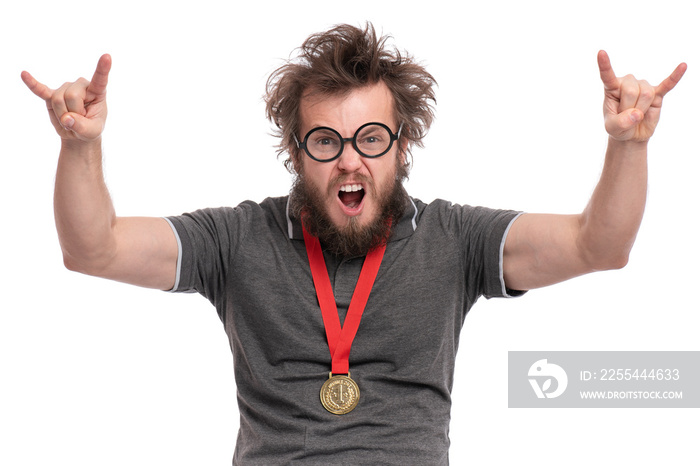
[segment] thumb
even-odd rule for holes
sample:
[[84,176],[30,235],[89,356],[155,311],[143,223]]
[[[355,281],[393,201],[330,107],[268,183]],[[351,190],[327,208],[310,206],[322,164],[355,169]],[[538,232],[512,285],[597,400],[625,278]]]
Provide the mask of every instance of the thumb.
[[606,130],[612,137],[619,137],[626,133],[638,125],[644,118],[644,114],[640,109],[632,108],[615,115],[609,116],[606,121]]
[[67,112],[60,118],[60,122],[63,127],[75,134],[78,139],[86,141],[93,140],[101,135],[103,128],[101,122],[89,119],[79,114],[72,112]]

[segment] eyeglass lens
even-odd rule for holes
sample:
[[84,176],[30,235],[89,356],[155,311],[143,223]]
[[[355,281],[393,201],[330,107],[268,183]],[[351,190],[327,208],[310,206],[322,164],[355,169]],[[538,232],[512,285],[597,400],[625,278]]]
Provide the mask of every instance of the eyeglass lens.
[[[361,128],[354,137],[354,146],[359,153],[365,156],[374,157],[381,155],[388,150],[392,143],[392,137],[390,131],[382,125],[375,124],[371,124]],[[329,128],[317,128],[308,133],[306,140],[306,148],[312,157],[322,160],[331,159],[335,157],[341,152],[344,145],[344,141],[336,131]]]

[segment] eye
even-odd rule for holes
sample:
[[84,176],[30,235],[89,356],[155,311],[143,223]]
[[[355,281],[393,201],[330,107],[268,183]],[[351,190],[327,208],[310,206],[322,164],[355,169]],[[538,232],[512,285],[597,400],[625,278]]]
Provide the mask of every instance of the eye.
[[337,136],[331,132],[326,130],[319,130],[314,132],[309,141],[310,145],[317,147],[337,146],[338,143]]
[[385,145],[385,138],[380,134],[371,134],[369,135],[363,135],[358,141],[358,145],[366,147],[376,147]]
[[336,138],[330,137],[319,137],[311,141],[311,146],[321,150],[336,148],[338,147],[338,142]]

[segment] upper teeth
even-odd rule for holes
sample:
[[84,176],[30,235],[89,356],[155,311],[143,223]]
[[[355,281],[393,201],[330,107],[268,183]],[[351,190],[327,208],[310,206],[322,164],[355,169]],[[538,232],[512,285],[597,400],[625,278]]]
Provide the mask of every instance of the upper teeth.
[[344,185],[340,187],[340,191],[347,192],[353,192],[358,191],[362,189],[362,186],[359,184],[354,184],[350,185]]

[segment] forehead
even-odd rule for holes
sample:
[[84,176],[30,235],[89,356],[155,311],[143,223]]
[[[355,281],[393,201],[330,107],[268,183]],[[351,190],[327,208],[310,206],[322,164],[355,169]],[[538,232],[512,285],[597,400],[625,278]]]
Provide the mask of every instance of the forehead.
[[381,82],[352,90],[344,94],[327,95],[320,92],[307,91],[300,101],[300,119],[302,135],[316,127],[327,126],[334,128],[342,134],[352,134],[361,126],[368,122],[378,122],[386,124],[394,130],[394,99],[386,84]]

